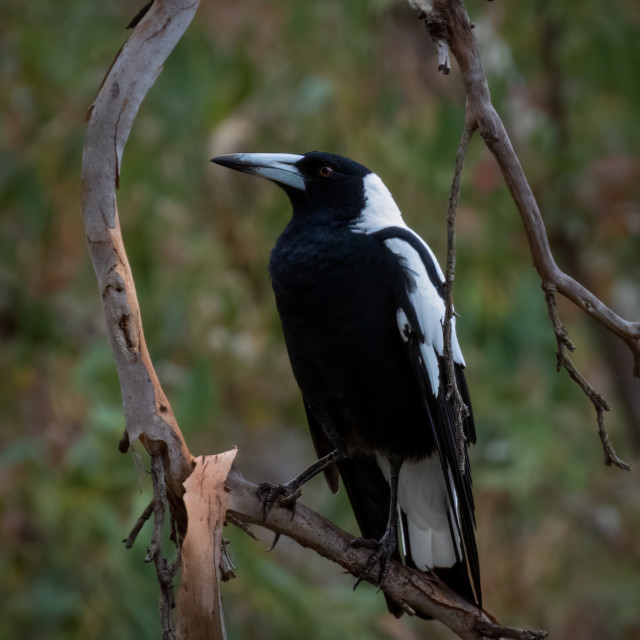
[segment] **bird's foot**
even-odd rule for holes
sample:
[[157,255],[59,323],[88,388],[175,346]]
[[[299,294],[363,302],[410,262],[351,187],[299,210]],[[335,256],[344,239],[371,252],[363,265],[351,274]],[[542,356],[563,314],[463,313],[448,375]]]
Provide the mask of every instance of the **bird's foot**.
[[349,546],[360,548],[364,548],[373,549],[372,553],[354,585],[354,591],[363,580],[368,580],[375,566],[380,562],[380,570],[377,581],[378,591],[381,589],[389,570],[391,558],[396,548],[397,543],[395,529],[386,529],[384,536],[379,540],[368,538],[359,538],[352,541]]
[[281,507],[294,508],[296,501],[302,493],[301,488],[297,483],[291,483],[276,485],[266,482],[258,484],[258,497],[263,504],[263,519],[266,519],[267,514],[276,503]]

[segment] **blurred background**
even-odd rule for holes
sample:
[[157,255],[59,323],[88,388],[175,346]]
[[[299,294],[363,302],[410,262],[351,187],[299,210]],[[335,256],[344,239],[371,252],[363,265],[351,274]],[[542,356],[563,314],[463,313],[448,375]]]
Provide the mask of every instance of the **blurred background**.
[[[118,201],[125,243],[135,276],[150,354],[193,454],[214,453],[239,445],[238,464],[249,480],[286,481],[314,459],[299,395],[290,371],[266,271],[270,248],[290,216],[286,196],[272,185],[208,164],[214,154],[241,151],[333,151],[363,162],[385,180],[409,223],[444,262],[446,208],[455,154],[464,119],[464,98],[455,66],[448,78],[438,74],[432,45],[407,2],[389,0],[249,0],[231,3],[205,2],[143,104],[125,151]],[[1,638],[50,639],[160,638],[157,585],[153,567],[143,563],[150,532],[144,529],[132,551],[121,544],[151,495],[148,474],[140,487],[133,457],[116,452],[123,423],[119,386],[107,341],[96,280],[87,254],[78,201],[85,114],[142,1],[3,0],[0,27],[0,538]],[[635,639],[640,637],[640,392],[625,346],[561,299],[560,312],[576,345],[575,363],[613,405],[607,421],[617,452],[635,468],[632,474],[604,467],[592,406],[564,372],[555,373],[555,341],[520,221],[494,160],[476,136],[465,167],[458,221],[458,262],[455,298],[479,438],[472,455],[485,606],[505,624],[548,629],[556,640]],[[558,264],[628,320],[640,320],[640,127],[639,123],[640,7],[636,0],[584,1],[511,3],[468,0],[491,90],[542,209]],[[256,542],[229,526],[238,577],[223,588],[229,639],[450,639],[453,635],[438,623],[389,617],[381,595],[365,584],[352,594],[353,579],[311,552],[284,541],[268,555],[269,535]],[[304,501],[354,534],[357,530],[344,495],[333,497],[319,478],[306,487]]]

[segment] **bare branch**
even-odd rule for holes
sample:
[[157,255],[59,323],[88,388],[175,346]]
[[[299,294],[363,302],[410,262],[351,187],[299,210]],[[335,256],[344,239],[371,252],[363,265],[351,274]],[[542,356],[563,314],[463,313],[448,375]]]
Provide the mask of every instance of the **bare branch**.
[[141,527],[153,512],[154,528],[147,561],[153,561],[161,591],[161,617],[163,638],[170,640],[175,639],[171,611],[174,606],[173,581],[179,560],[169,566],[162,552],[162,537],[166,498],[170,506],[173,539],[179,544],[187,529],[186,511],[182,498],[184,491],[183,483],[193,469],[193,460],[153,368],[145,342],[133,277],[124,248],[117,211],[115,192],[118,186],[121,157],[134,119],[142,100],[160,72],[162,64],[186,29],[198,5],[198,0],[156,0],[116,57],[101,86],[95,101],[89,110],[82,169],[81,208],[89,250],[98,281],[110,343],[120,382],[127,431],[118,447],[123,453],[139,438],[151,456],[154,497],[129,536],[127,543],[132,543]]
[[[338,564],[355,576],[361,575],[370,555],[370,550],[355,547],[349,544],[354,538],[299,502],[295,506],[294,510],[275,504],[265,517],[262,503],[258,496],[258,487],[244,479],[236,469],[232,469],[225,484],[229,492],[229,512],[234,518],[249,524],[259,525],[279,534],[288,536],[301,545],[312,549],[324,557]],[[480,640],[484,638],[513,638],[517,640],[533,640],[546,637],[547,632],[522,630],[508,627],[502,627],[488,614],[467,602],[431,573],[419,571],[393,561],[383,587],[384,592],[409,612],[417,612],[437,618],[465,640]],[[375,571],[367,580],[376,586],[378,577]]]
[[233,567],[223,545],[222,532],[228,506],[228,494],[225,489],[225,481],[236,454],[236,448],[218,455],[197,457],[195,469],[185,483],[185,501],[189,522],[189,527],[182,546],[182,572],[178,596],[179,628],[181,638],[192,640],[225,640],[226,636],[223,620],[219,582],[232,577]]
[[444,346],[443,352],[447,374],[447,399],[451,400],[455,418],[455,433],[457,449],[457,461],[460,472],[465,474],[466,464],[466,438],[463,427],[464,421],[469,414],[469,409],[462,398],[457,383],[451,343],[451,323],[454,312],[453,305],[453,287],[455,271],[456,252],[455,237],[455,220],[459,199],[461,175],[468,146],[476,127],[474,121],[467,121],[465,125],[456,155],[455,168],[449,199],[447,218],[447,261],[445,278],[446,294],[445,316],[443,324]]
[[617,456],[606,431],[604,424],[604,411],[610,410],[609,405],[603,396],[597,392],[575,367],[567,351],[573,351],[574,347],[560,319],[557,308],[553,289],[543,283],[543,288],[550,317],[554,330],[558,347],[557,356],[557,370],[563,367],[588,397],[592,403],[596,412],[599,436],[602,443],[604,454],[604,461],[607,466],[614,465],[629,472],[632,468]]
[[130,549],[133,545],[140,531],[144,525],[149,519],[153,513],[154,503],[153,499],[147,506],[132,529],[128,537],[123,540],[127,549]]
[[[434,0],[430,3],[420,0],[418,4],[430,36],[439,50],[445,40],[458,62],[466,94],[467,128],[471,121],[478,129],[487,146],[497,160],[508,188],[521,216],[527,237],[534,266],[539,273],[544,291],[557,291],[627,344],[634,357],[633,375],[640,378],[640,322],[630,322],[618,316],[592,293],[561,270],[556,264],[550,249],[545,227],[536,201],[501,120],[492,104],[488,84],[482,65],[478,47],[462,0]],[[563,365],[593,403],[597,413],[598,426],[607,462],[624,469],[628,466],[616,456],[605,430],[603,413],[609,406],[577,372],[571,363],[565,366],[566,351],[570,343],[563,327],[561,333],[556,334]],[[415,6],[417,1],[409,0]]]
[[181,497],[184,491],[182,484],[191,472],[193,461],[152,365],[144,338],[140,311],[132,275],[121,236],[115,197],[122,153],[140,103],[155,80],[164,61],[187,27],[198,5],[198,0],[156,0],[120,51],[104,79],[95,101],[89,110],[82,169],[81,206],[89,250],[100,289],[110,342],[120,381],[128,437],[121,441],[121,450],[126,450],[130,442],[140,439],[152,457],[158,457],[164,463],[168,500],[177,521],[179,533],[183,535],[186,523]]
[[162,458],[153,455],[152,460],[153,505],[154,525],[152,539],[145,561],[154,563],[156,574],[161,591],[160,609],[163,640],[176,640],[171,612],[175,605],[173,588],[174,570],[169,565],[162,552],[162,544],[165,510],[166,488],[164,474],[164,467]]

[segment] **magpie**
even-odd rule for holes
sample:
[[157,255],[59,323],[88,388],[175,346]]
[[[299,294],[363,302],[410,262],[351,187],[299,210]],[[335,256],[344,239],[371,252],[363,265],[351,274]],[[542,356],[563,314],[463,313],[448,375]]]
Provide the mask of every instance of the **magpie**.
[[[373,550],[359,581],[372,577],[375,566],[380,565],[377,581],[382,586],[391,557],[423,571],[432,570],[468,601],[481,607],[481,592],[475,534],[475,520],[467,446],[476,439],[472,412],[463,423],[467,445],[463,472],[458,463],[453,409],[447,397],[442,328],[445,310],[444,276],[431,249],[404,221],[395,201],[379,177],[361,164],[336,154],[315,151],[304,154],[246,153],[217,156],[212,162],[241,172],[266,178],[282,187],[291,201],[293,216],[271,250],[269,272],[293,373],[300,389],[318,460],[286,485],[260,485],[265,504],[294,502],[303,483],[322,470],[334,494],[342,478],[363,537],[353,543]],[[452,320],[452,350],[458,387],[469,409],[471,404],[463,372],[465,365]],[[403,612],[399,605],[387,598],[388,609],[397,616]]]

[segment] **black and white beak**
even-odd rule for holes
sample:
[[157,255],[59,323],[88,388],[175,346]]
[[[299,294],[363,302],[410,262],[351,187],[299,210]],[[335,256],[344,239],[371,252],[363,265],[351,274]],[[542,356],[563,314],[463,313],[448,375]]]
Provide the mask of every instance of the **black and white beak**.
[[280,184],[284,186],[303,191],[305,190],[305,183],[302,175],[296,165],[303,157],[302,155],[273,153],[240,153],[219,156],[212,158],[211,162],[245,173],[262,177]]

